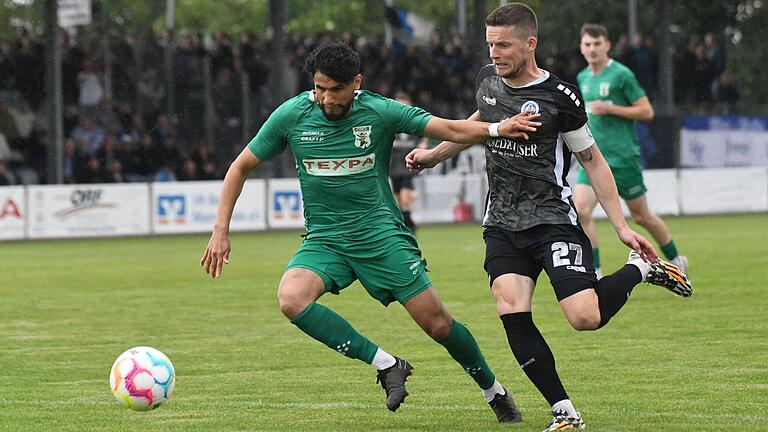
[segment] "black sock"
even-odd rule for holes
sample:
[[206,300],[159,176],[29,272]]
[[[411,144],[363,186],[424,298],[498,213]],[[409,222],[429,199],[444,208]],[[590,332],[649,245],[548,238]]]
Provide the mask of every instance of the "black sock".
[[550,405],[569,398],[560,380],[555,367],[555,359],[545,340],[533,322],[531,312],[519,312],[500,316],[505,328],[510,347],[516,359],[530,380],[534,384]]
[[606,276],[599,280],[596,286],[595,291],[598,297],[598,301],[601,318],[600,324],[598,328],[603,327],[626,303],[634,287],[642,281],[642,274],[638,268],[631,264],[627,264],[613,274]]
[[416,227],[411,217],[411,211],[409,210],[404,210],[400,212],[402,213],[404,222],[406,226],[412,233],[415,232]]

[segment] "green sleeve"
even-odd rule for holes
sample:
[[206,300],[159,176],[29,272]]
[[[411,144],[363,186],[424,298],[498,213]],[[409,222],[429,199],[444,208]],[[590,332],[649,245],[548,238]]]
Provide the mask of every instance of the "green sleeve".
[[624,77],[622,85],[622,91],[627,99],[631,103],[635,102],[642,97],[646,95],[645,91],[640,85],[637,80],[634,74],[631,70],[628,70],[624,73]]
[[287,145],[288,130],[290,130],[295,114],[291,101],[286,101],[277,108],[269,117],[259,130],[256,136],[248,143],[247,147],[259,160],[264,161],[273,157],[284,151]]
[[382,114],[388,124],[395,128],[395,133],[404,133],[417,136],[423,136],[424,129],[429,121],[432,117],[430,113],[421,108],[406,105],[391,99],[385,99]]

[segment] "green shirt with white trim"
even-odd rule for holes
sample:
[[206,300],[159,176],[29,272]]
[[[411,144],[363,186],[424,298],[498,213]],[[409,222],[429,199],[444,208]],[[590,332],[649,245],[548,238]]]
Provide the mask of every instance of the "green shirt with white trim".
[[295,157],[303,201],[305,222],[308,233],[314,236],[329,235],[368,229],[383,224],[403,221],[389,184],[389,166],[393,142],[397,133],[421,136],[432,115],[421,108],[408,106],[370,91],[358,91],[347,115],[340,120],[328,120],[315,100],[313,91],[304,92],[281,104],[270,116],[254,138],[249,142],[248,147],[257,158],[263,161],[275,156],[289,146]]
[[633,72],[624,65],[610,58],[607,65],[600,73],[593,75],[588,66],[577,75],[577,81],[580,91],[585,103],[588,116],[588,124],[597,144],[609,165],[615,167],[634,166],[640,156],[640,146],[635,130],[635,121],[614,115],[593,115],[591,111],[591,102],[600,101],[621,106],[630,106],[646,94],[639,84]]

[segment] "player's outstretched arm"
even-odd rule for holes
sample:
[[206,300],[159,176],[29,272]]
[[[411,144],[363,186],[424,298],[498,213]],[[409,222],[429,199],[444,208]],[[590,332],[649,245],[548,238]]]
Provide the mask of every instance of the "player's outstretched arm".
[[[533,132],[541,123],[535,120],[541,115],[530,112],[524,112],[502,122],[494,124],[479,122],[480,115],[478,110],[466,120],[448,120],[437,117],[432,118],[425,129],[424,136],[445,140],[431,150],[415,149],[406,156],[406,166],[413,171],[420,171],[427,168],[431,168],[463,151],[482,140],[492,136],[499,136],[507,138],[521,138],[526,140],[529,138],[526,132]],[[466,140],[467,136],[472,136],[470,140]]]
[[211,237],[200,262],[206,273],[210,274],[213,279],[221,276],[223,264],[228,264],[230,251],[229,229],[234,207],[249,173],[262,162],[246,147],[229,167],[222,185],[216,216]]
[[631,229],[627,224],[621,208],[616,185],[610,168],[596,145],[592,145],[580,151],[573,153],[584,168],[592,184],[597,198],[622,242],[639,253],[645,259],[652,262],[658,261],[658,257],[652,245],[642,236]]
[[427,124],[423,134],[431,138],[465,144],[474,144],[490,137],[519,138],[528,139],[527,132],[534,132],[541,123],[535,120],[541,115],[526,111],[499,123],[490,123],[471,120],[450,120],[438,117],[432,117]]

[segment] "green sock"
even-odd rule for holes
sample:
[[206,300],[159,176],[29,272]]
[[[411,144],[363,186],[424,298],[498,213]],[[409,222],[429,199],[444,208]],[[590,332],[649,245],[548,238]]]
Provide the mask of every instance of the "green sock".
[[378,347],[359,333],[343,318],[325,306],[312,302],[298,315],[290,321],[308,335],[345,356],[361,360],[371,365]]
[[437,342],[444,346],[449,353],[477,383],[481,389],[488,389],[495,383],[495,377],[490,368],[487,364],[473,336],[465,326],[454,320],[452,324],[451,330],[447,338]]
[[600,268],[601,266],[600,261],[600,257],[599,248],[594,248],[592,249],[593,257],[593,264],[595,268]]
[[669,240],[671,241],[667,244],[660,247],[663,253],[667,260],[671,260],[675,259],[678,255],[678,252],[675,244],[673,240]]

